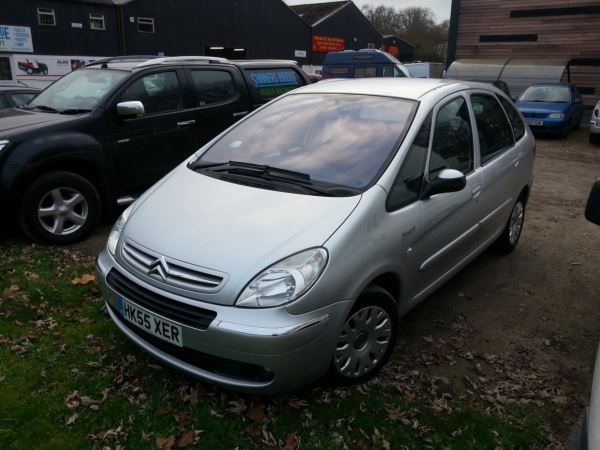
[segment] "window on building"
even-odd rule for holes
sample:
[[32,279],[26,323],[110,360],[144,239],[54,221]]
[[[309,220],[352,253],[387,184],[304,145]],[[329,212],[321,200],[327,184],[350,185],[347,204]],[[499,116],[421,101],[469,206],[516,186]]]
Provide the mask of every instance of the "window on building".
[[439,109],[435,120],[434,135],[432,143],[429,165],[429,180],[435,179],[438,173],[444,169],[456,169],[466,174],[473,170],[473,144],[471,124],[467,104],[464,98],[460,97],[449,102]]
[[481,165],[483,165],[498,155],[509,149],[514,145],[513,134],[511,127],[500,105],[494,97],[482,94],[475,94],[471,96],[471,101],[476,121],[480,148]]
[[55,26],[56,22],[55,13],[53,9],[43,8],[37,8],[38,24],[42,26]]
[[154,18],[140,17],[139,16],[137,20],[138,24],[138,32],[143,33],[154,33],[155,31],[155,23]]
[[225,71],[211,70],[192,70],[191,73],[198,100],[198,105],[203,106],[226,101],[236,96],[236,88],[231,74]]
[[104,15],[100,14],[91,14],[89,15],[90,23],[90,29],[93,30],[99,30],[103,31],[106,29],[105,26],[105,22]]

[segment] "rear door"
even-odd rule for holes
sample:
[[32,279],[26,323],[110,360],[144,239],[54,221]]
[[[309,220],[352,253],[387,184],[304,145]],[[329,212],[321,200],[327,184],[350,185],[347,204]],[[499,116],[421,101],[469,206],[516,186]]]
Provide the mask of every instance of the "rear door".
[[[170,69],[145,73],[135,78],[123,88],[112,107],[113,119],[111,123],[110,140],[114,149],[115,164],[117,171],[118,185],[121,191],[133,194],[144,190],[195,151],[199,142],[193,129],[194,116],[189,104],[185,103],[183,92],[185,75],[182,69]],[[124,101],[141,101],[146,112],[143,116],[134,118],[121,118],[116,115],[116,104]]]
[[195,134],[197,141],[197,147],[199,148],[244,116],[249,113],[251,109],[247,91],[240,73],[236,68],[222,67],[212,67],[206,66],[186,69],[186,74],[189,80],[191,88],[190,98],[192,103],[191,111],[194,122],[190,126]]

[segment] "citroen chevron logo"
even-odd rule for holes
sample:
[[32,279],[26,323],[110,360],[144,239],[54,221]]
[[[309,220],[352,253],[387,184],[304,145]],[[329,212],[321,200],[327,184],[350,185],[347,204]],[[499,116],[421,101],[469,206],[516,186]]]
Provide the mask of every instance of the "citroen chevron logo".
[[164,256],[162,256],[155,260],[149,265],[147,273],[149,276],[157,274],[165,282],[169,273],[169,268]]

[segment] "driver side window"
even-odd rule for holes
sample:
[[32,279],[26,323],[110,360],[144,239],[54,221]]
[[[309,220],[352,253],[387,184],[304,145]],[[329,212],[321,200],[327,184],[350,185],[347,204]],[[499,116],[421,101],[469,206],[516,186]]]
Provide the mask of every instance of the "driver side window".
[[144,106],[146,114],[151,114],[181,109],[183,104],[180,88],[177,76],[174,71],[149,74],[138,79],[124,92],[118,102],[133,101],[140,101]]
[[445,169],[456,169],[466,174],[473,170],[474,165],[473,158],[473,141],[472,128],[467,103],[463,97],[459,97],[446,104],[438,110],[435,122],[431,153],[429,163],[429,180],[435,179],[438,173]]

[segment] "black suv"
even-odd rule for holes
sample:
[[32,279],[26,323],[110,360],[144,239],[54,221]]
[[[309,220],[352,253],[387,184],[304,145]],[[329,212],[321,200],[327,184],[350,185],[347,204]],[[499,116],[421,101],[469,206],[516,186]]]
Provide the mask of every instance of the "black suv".
[[264,60],[234,61],[210,57],[117,57],[96,61],[59,79],[23,108],[0,111],[0,201],[18,215],[20,226],[28,236],[46,243],[63,244],[75,242],[89,233],[103,213],[110,213],[113,207],[130,203],[154,182],[219,133],[251,111],[277,96],[311,82],[294,61]]

